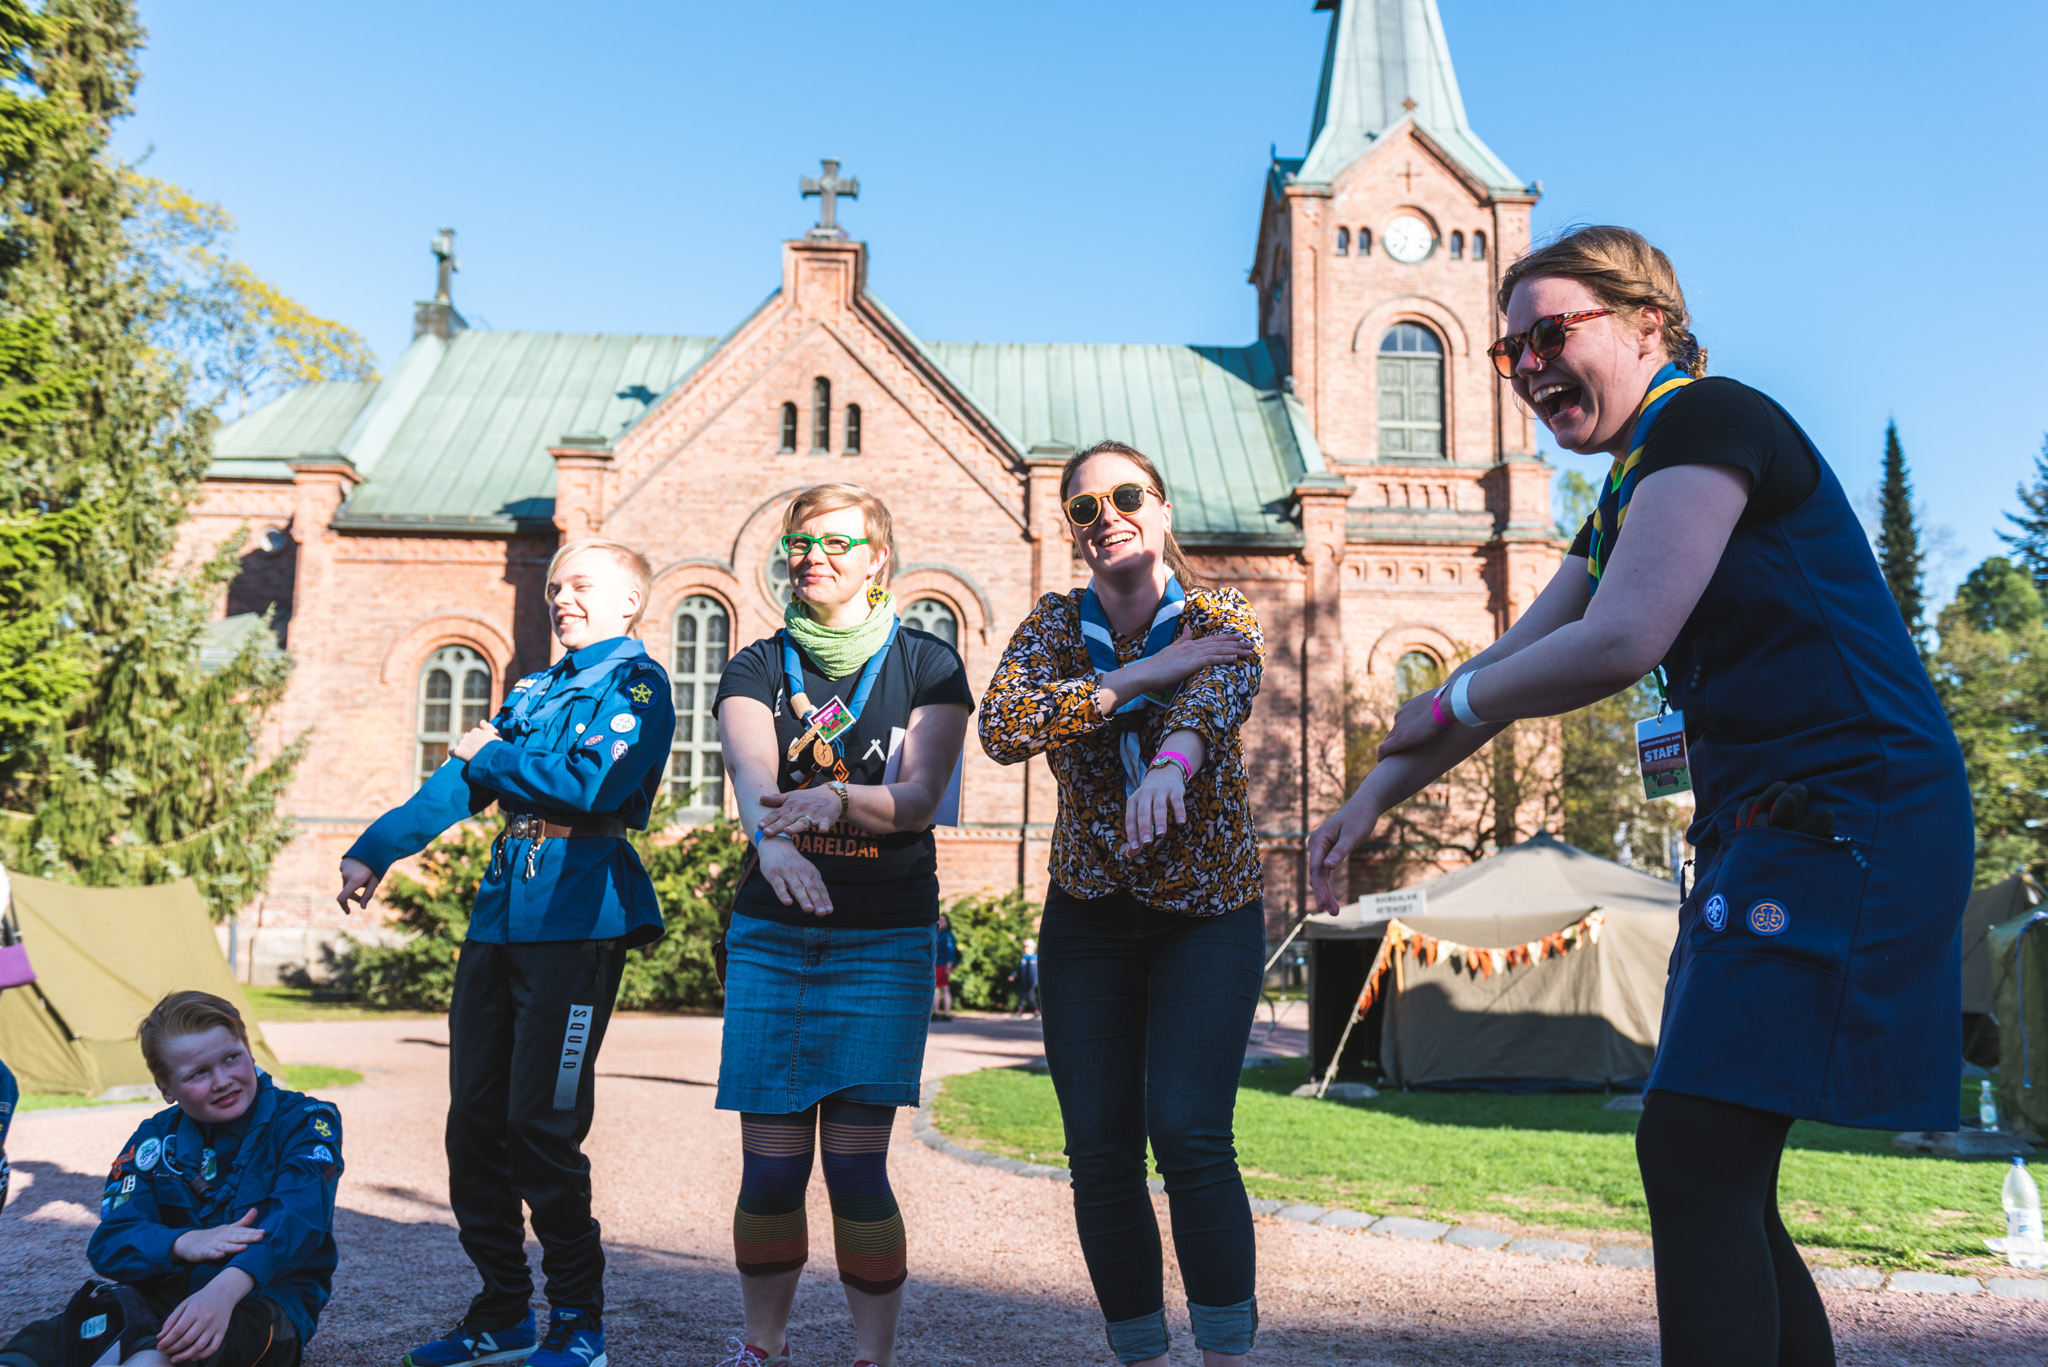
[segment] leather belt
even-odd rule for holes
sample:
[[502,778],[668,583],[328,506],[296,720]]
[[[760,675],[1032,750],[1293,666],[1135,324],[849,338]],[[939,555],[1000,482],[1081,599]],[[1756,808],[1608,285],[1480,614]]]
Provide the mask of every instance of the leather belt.
[[534,813],[515,813],[508,817],[505,834],[515,840],[574,839],[622,839],[627,837],[627,824],[621,819],[600,819],[572,824],[551,822]]

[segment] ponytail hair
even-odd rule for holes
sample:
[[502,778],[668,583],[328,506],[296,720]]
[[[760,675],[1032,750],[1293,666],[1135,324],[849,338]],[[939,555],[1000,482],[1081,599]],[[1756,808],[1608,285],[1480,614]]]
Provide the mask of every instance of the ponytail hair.
[[[1103,440],[1069,457],[1063,466],[1059,487],[1062,504],[1069,495],[1070,485],[1079,467],[1094,456],[1119,456],[1137,466],[1146,476],[1152,491],[1164,501],[1168,501],[1163,479],[1153,461],[1135,448],[1115,440]],[[1178,578],[1184,590],[1210,587],[1206,578],[1195,571],[1169,528],[1165,536],[1163,558],[1170,571]]]
[[1707,353],[1690,329],[1690,315],[1676,274],[1668,257],[1639,233],[1623,227],[1603,225],[1580,228],[1515,260],[1504,272],[1497,293],[1498,308],[1505,315],[1514,288],[1526,278],[1553,277],[1583,281],[1602,305],[1631,320],[1647,308],[1656,308],[1662,316],[1662,339],[1667,359],[1696,379],[1707,373]]

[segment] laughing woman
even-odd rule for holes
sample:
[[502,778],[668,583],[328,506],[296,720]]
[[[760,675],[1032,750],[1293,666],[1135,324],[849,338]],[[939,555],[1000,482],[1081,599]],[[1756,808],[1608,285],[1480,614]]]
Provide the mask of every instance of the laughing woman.
[[1311,873],[1324,910],[1336,909],[1328,878],[1385,813],[1471,754],[1512,719],[1555,715],[1610,696],[1655,670],[1667,707],[1643,725],[1647,778],[1666,791],[1694,790],[1699,877],[1684,905],[1636,1147],[1652,1223],[1663,1363],[1816,1367],[1836,1361],[1824,1306],[1776,1207],[1779,1157],[1794,1119],[1890,1130],[1955,1128],[1961,1051],[1958,928],[1971,881],[1974,834],[1963,763],[1952,732],[1843,489],[1796,423],[1770,398],[1730,379],[1708,378],[1671,262],[1633,231],[1595,226],[1521,257],[1505,272],[1498,299],[1509,332],[1490,349],[1498,368],[1566,450],[1615,458],[1600,501],[1551,584],[1499,641],[1401,711],[1366,782],[1310,840]]
[[724,672],[716,704],[720,733],[742,819],[755,834],[757,859],[736,898],[727,938],[728,970],[717,1108],[742,1112],[743,1169],[733,1231],[746,1320],[746,1341],[729,1343],[724,1367],[781,1367],[790,1361],[785,1332],[808,1247],[804,1199],[820,1137],[838,1262],[862,1364],[891,1367],[906,1267],[904,1229],[885,1166],[895,1107],[916,1104],[933,990],[934,928],[940,909],[932,822],[958,766],[972,704],[962,662],[944,641],[901,624],[885,585],[893,559],[892,517],[872,492],[829,483],[799,494],[785,514],[781,543],[793,592],[784,629],[736,654]]
[[1256,1332],[1253,1224],[1231,1141],[1234,1098],[1259,989],[1264,938],[1261,878],[1239,734],[1261,681],[1262,636],[1249,604],[1238,590],[1205,588],[1192,576],[1171,534],[1171,509],[1153,463],[1131,447],[1105,442],[1068,460],[1060,486],[1070,531],[1093,577],[1087,589],[1045,596],[1013,636],[984,701],[980,735],[989,756],[1006,765],[1045,752],[1060,789],[1038,963],[1046,1055],[1066,1130],[1078,1231],[1113,1353],[1122,1363],[1167,1363],[1161,1242],[1145,1179],[1148,1137],[1163,1177],[1195,1339],[1208,1367],[1242,1363]]

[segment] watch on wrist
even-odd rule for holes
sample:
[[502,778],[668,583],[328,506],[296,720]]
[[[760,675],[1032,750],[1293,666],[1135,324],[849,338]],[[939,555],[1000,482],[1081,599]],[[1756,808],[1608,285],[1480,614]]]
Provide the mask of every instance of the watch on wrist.
[[837,794],[840,801],[840,810],[837,819],[843,821],[847,816],[850,809],[850,796],[847,783],[841,780],[833,780],[828,783],[828,787]]

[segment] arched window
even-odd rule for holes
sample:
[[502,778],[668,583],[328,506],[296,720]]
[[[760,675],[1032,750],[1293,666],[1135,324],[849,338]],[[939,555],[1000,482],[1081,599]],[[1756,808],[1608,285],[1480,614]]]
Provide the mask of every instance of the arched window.
[[812,454],[828,453],[830,447],[831,387],[829,380],[818,376],[813,382],[812,405]]
[[419,690],[416,780],[422,784],[445,762],[453,745],[463,734],[491,716],[491,668],[478,651],[460,645],[444,647],[433,654],[423,668]]
[[1335,245],[1335,254],[1340,256],[1349,254],[1350,242],[1350,233],[1347,227],[1339,227],[1336,232]]
[[1476,231],[1472,238],[1472,261],[1486,261],[1486,234],[1482,231]]
[[845,414],[845,438],[842,451],[847,455],[857,455],[861,453],[862,441],[862,415],[860,407],[854,404],[848,404]]
[[722,809],[724,779],[720,743],[712,708],[729,652],[729,618],[723,606],[706,595],[691,595],[680,604],[674,621],[671,676],[676,722],[669,773],[670,792],[680,805],[690,810],[712,812]]
[[1454,259],[1463,259],[1465,245],[1465,237],[1462,231],[1454,231],[1450,234],[1450,256]]
[[958,648],[958,625],[956,616],[951,608],[942,601],[932,598],[920,598],[909,603],[900,612],[905,624],[938,637],[951,646]]
[[1371,250],[1372,238],[1371,230],[1367,227],[1360,227],[1357,234],[1357,254],[1361,256],[1369,255]]
[[1442,346],[1435,334],[1416,322],[1396,323],[1383,337],[1378,354],[1379,450],[1381,457],[1441,457],[1445,454]]
[[1422,651],[1410,651],[1400,656],[1395,669],[1395,690],[1397,702],[1403,702],[1425,691],[1438,687],[1442,681],[1442,665],[1431,655]]
[[781,453],[793,453],[797,450],[798,428],[798,408],[793,402],[785,402],[781,408],[780,444],[779,449]]

